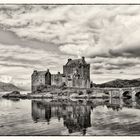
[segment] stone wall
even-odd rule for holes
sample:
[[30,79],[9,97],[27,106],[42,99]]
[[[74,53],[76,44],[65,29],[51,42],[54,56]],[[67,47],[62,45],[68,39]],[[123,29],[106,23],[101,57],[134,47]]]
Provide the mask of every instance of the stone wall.
[[[64,70],[64,72],[68,81],[66,82],[68,87],[72,86],[76,87],[87,88],[85,87],[90,87],[90,66],[88,65],[84,66],[82,66],[79,68],[80,67],[76,68],[73,68],[68,66],[67,68],[65,65]],[[73,77],[74,73],[77,69],[77,73],[79,74],[79,79]],[[71,80],[68,80],[69,79],[68,76],[72,77],[71,78]],[[68,72],[67,70],[68,68]]]
[[51,85],[61,86],[59,85],[61,85],[63,80],[62,75],[63,74],[52,74],[51,77]]
[[51,73],[49,72],[50,73],[46,73],[45,76],[45,85],[51,85]]
[[34,71],[31,77],[32,88],[32,92],[35,92],[40,85],[51,85],[51,75],[49,71],[44,71],[46,72],[42,71]]
[[87,64],[83,56],[82,59],[77,59],[71,60],[73,59],[68,59],[68,62],[63,67],[63,73],[62,75],[59,71],[57,74],[52,74],[48,71],[50,70],[44,71],[34,71],[32,75],[32,90],[33,92],[36,91],[38,86],[43,85],[51,85],[60,86],[65,83],[67,87],[87,88],[90,88],[90,64]]
[[88,80],[84,79],[79,79],[73,78],[73,87],[82,88],[90,88],[90,81],[87,79]]
[[89,88],[90,86],[90,64],[87,64],[84,59],[83,57],[82,59],[72,60],[73,59],[68,59],[68,63],[67,61],[66,65],[63,66],[63,73],[66,77],[67,81],[66,83],[68,87],[74,87]]

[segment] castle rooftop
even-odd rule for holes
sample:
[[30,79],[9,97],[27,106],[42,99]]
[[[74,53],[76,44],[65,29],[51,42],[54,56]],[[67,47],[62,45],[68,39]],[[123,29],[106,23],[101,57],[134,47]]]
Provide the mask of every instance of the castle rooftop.
[[67,66],[76,65],[83,64],[87,64],[84,57],[80,58],[82,59],[77,59],[71,60],[73,59],[68,59],[68,62],[66,64]]
[[35,70],[33,74],[36,74],[40,76],[43,76],[49,72],[49,70],[45,71],[39,71]]

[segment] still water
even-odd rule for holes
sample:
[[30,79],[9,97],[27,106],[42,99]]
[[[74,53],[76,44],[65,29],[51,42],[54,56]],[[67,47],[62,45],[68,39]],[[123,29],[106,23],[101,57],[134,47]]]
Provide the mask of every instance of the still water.
[[140,135],[140,100],[132,101],[131,99],[127,99],[123,100],[117,99],[104,100],[100,99],[84,100],[52,100],[48,99],[38,100],[8,100],[0,98],[0,135],[93,135],[91,136],[100,135]]

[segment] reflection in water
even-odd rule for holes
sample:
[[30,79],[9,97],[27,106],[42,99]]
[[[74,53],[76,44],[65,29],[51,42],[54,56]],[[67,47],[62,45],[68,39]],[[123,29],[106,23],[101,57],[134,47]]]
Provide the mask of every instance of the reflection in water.
[[123,106],[128,108],[132,108],[133,106],[133,104],[132,99],[123,99]]
[[133,106],[134,104],[136,109],[140,109],[140,99],[138,98],[136,98],[135,103],[134,101]]
[[14,102],[17,102],[21,100],[18,98],[10,98],[7,100],[10,100]]
[[123,107],[131,108],[135,108],[139,109],[140,107],[140,99],[138,99],[134,102],[133,103],[131,99],[122,99],[116,98],[112,98],[109,100],[78,100],[74,101],[62,100],[64,101],[58,100],[53,100],[49,101],[45,100],[32,100],[32,117],[35,123],[45,121],[48,123],[46,124],[51,124],[51,119],[53,122],[53,119],[57,118],[59,122],[62,118],[63,126],[66,127],[70,135],[72,133],[79,132],[83,134],[81,135],[85,135],[87,130],[87,128],[92,127],[91,124],[91,111],[98,106],[106,106],[110,111],[110,109],[113,111],[117,111],[117,112],[123,109]]
[[43,120],[47,121],[49,125],[49,123],[51,118],[51,107],[48,103],[48,105],[45,105],[41,102],[36,101],[32,101],[32,117],[35,122],[37,122]]
[[44,100],[42,101],[37,101],[33,100],[32,103],[32,117],[35,122],[42,121],[47,121],[49,125],[49,123],[52,117],[57,117],[59,121],[62,117],[63,119],[63,123],[67,128],[69,133],[78,132],[82,132],[83,135],[87,134],[86,133],[86,128],[91,126],[91,121],[90,117],[91,111],[91,106],[87,105],[78,104],[76,105],[71,102],[69,102],[69,104],[64,103],[60,102],[45,102]]
[[107,108],[110,109],[110,107],[113,111],[114,110],[118,111],[122,109],[122,107],[121,100],[118,98],[110,98],[109,102],[106,104]]

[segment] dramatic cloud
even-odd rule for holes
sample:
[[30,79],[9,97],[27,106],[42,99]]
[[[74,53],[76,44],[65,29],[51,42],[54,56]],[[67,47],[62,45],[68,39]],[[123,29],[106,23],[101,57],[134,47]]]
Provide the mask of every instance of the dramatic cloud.
[[65,5],[1,5],[0,8],[0,73],[4,77],[0,78],[4,81],[10,81],[18,84],[19,80],[24,86],[24,82],[29,83],[31,73],[35,69],[42,70],[50,68],[52,72],[62,71],[62,65],[65,64],[69,57],[74,58],[85,56],[87,61],[91,64],[91,79],[95,82],[99,83],[117,78],[137,78],[140,73],[139,71],[140,67],[140,5]]
[[[0,44],[0,76],[1,74],[0,80],[5,82],[6,81],[19,84],[20,80],[22,84],[23,81],[27,81],[25,82],[28,83],[32,73],[34,69],[41,70],[46,70],[49,68],[52,72],[56,73],[58,70],[61,71],[62,71],[62,65],[67,61],[63,58],[67,57],[64,55],[62,56],[58,54],[55,52],[47,51],[36,49],[30,48],[26,46],[24,48],[20,46],[18,46],[4,45]],[[27,85],[30,86],[30,84]]]

